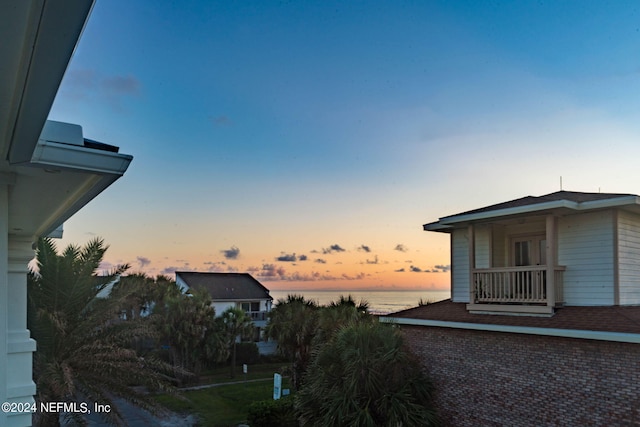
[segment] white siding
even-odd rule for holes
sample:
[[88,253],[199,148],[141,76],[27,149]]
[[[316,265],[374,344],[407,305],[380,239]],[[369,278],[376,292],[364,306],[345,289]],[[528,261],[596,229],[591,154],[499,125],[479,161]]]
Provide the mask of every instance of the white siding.
[[492,228],[492,252],[491,267],[503,267],[508,265],[507,246],[505,231],[505,227],[500,225],[494,225]]
[[452,289],[451,293],[453,302],[469,302],[469,259],[468,250],[467,229],[454,229],[451,235],[452,269]]
[[491,268],[491,228],[488,226],[475,227],[475,268]]
[[613,215],[611,211],[578,214],[560,218],[558,222],[558,264],[566,267],[564,274],[564,297],[566,305],[612,305],[614,301],[614,238]]
[[213,302],[212,305],[214,307],[215,311],[215,316],[217,317],[221,316],[224,311],[231,307],[236,307],[236,303],[234,302]]
[[618,213],[618,251],[620,305],[640,304],[640,215],[622,211]]

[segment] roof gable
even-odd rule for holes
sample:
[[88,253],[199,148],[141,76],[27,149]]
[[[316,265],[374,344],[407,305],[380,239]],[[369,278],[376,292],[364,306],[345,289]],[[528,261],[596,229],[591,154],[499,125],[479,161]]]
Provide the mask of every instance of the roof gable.
[[270,300],[274,299],[269,295],[269,290],[265,287],[248,273],[213,273],[191,272],[176,272],[176,279],[180,279],[190,288],[196,289],[203,288],[207,290],[211,296],[213,301],[219,301],[223,300],[230,301],[259,300]]

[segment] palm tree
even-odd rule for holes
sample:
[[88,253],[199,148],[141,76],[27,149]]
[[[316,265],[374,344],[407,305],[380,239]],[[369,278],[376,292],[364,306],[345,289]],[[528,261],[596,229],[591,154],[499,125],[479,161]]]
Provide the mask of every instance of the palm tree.
[[266,334],[278,342],[278,348],[281,354],[293,361],[292,380],[294,388],[299,389],[302,382],[302,376],[309,364],[314,337],[317,331],[318,323],[318,306],[314,301],[306,300],[300,295],[288,295],[286,299],[279,299],[276,305],[269,313],[269,322],[266,328]]
[[[123,292],[116,296],[96,297],[116,275],[124,272],[128,266],[118,267],[110,276],[100,277],[95,274],[107,248],[102,239],[94,239],[81,248],[71,244],[59,255],[53,241],[47,238],[38,240],[36,258],[37,269],[28,274],[28,324],[33,336],[38,341],[38,348],[34,356],[34,377],[37,387],[36,402],[64,401],[68,402],[89,401],[111,404],[112,411],[106,414],[115,425],[123,424],[123,418],[111,398],[118,397],[149,410],[155,411],[158,407],[151,399],[133,389],[131,385],[142,385],[150,389],[171,389],[166,378],[176,372],[171,366],[151,357],[140,357],[132,347],[132,343],[154,335],[156,331],[149,319],[121,320],[122,311],[130,296]],[[60,425],[58,413],[39,413],[34,418],[35,425],[52,426]]]
[[231,352],[231,366],[230,374],[233,379],[235,376],[236,354],[236,345],[239,337],[242,337],[251,334],[254,327],[252,319],[239,307],[230,307],[224,311],[219,319],[219,324],[221,329],[226,337],[226,343]]
[[301,424],[312,426],[331,426],[335,425],[366,426],[435,425],[437,420],[431,406],[431,385],[422,373],[417,362],[404,350],[400,333],[394,326],[375,322],[359,323],[340,329],[330,341],[318,349],[305,377],[304,387],[296,394],[296,406],[299,411]]
[[333,301],[327,306],[320,307],[317,329],[313,342],[314,346],[322,345],[331,339],[340,329],[357,323],[368,322],[374,322],[378,319],[368,312],[369,307],[366,301],[356,302],[351,295],[345,296],[341,295],[337,301]]
[[157,316],[157,320],[159,327],[162,332],[161,341],[169,346],[172,363],[191,372],[197,377],[200,373],[202,365],[212,360],[217,361],[227,360],[228,355],[223,334],[218,330],[215,319],[215,310],[212,304],[211,297],[205,289],[196,289],[187,294],[170,290],[173,285],[177,289],[174,282],[168,282],[159,290],[160,294],[153,311]]

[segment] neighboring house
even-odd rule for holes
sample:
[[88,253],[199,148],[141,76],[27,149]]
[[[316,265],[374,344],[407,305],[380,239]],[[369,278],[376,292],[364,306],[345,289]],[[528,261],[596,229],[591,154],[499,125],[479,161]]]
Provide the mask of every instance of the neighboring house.
[[510,425],[527,426],[558,425],[640,425],[640,203],[640,198],[632,194],[585,193],[561,191],[538,197],[526,197],[445,217],[424,225],[424,230],[449,233],[451,240],[451,299],[392,314],[383,320],[399,323],[408,341],[437,385],[436,401],[446,425]]
[[[33,244],[41,236],[61,237],[63,223],[124,173],[133,157],[119,153],[116,147],[85,139],[80,126],[46,120],[65,71],[93,4],[90,0],[66,0],[0,2],[0,130],[0,402],[30,403],[36,391],[32,376],[32,360],[36,345],[26,325],[27,289],[27,264],[34,257]],[[31,412],[0,412],[0,426],[31,426]]]
[[260,354],[273,354],[276,349],[276,343],[266,339],[264,332],[268,318],[268,314],[272,307],[273,298],[269,294],[269,290],[248,273],[211,273],[189,272],[176,272],[176,284],[185,292],[190,289],[203,288],[207,290],[212,299],[217,317],[230,307],[238,307],[245,311],[252,319],[255,327],[253,337],[253,341],[257,344]]

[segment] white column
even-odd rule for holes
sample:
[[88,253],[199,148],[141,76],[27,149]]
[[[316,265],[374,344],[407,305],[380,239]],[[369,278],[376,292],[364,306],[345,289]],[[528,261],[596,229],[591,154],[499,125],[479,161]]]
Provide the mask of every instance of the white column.
[[[7,402],[7,360],[8,356],[7,351],[7,339],[8,301],[8,193],[7,184],[0,181],[0,403]],[[7,414],[0,410],[0,425],[7,425]]]
[[475,304],[475,285],[473,272],[475,268],[475,233],[473,224],[468,224],[468,246],[469,268],[469,280],[470,304]]
[[[32,378],[32,360],[36,345],[35,341],[30,338],[30,333],[26,326],[27,318],[27,273],[28,263],[34,256],[31,239],[20,239],[9,236],[8,221],[8,202],[6,185],[0,189],[0,224],[0,331],[2,335],[0,341],[0,403],[6,402],[13,403],[29,403],[33,405],[36,388]],[[8,413],[0,412],[0,426],[15,427],[30,426],[32,419],[31,412],[15,413]]]
[[556,259],[556,219],[554,215],[547,215],[546,220],[546,276],[547,298],[547,306],[551,307],[555,307],[556,303],[555,275]]

